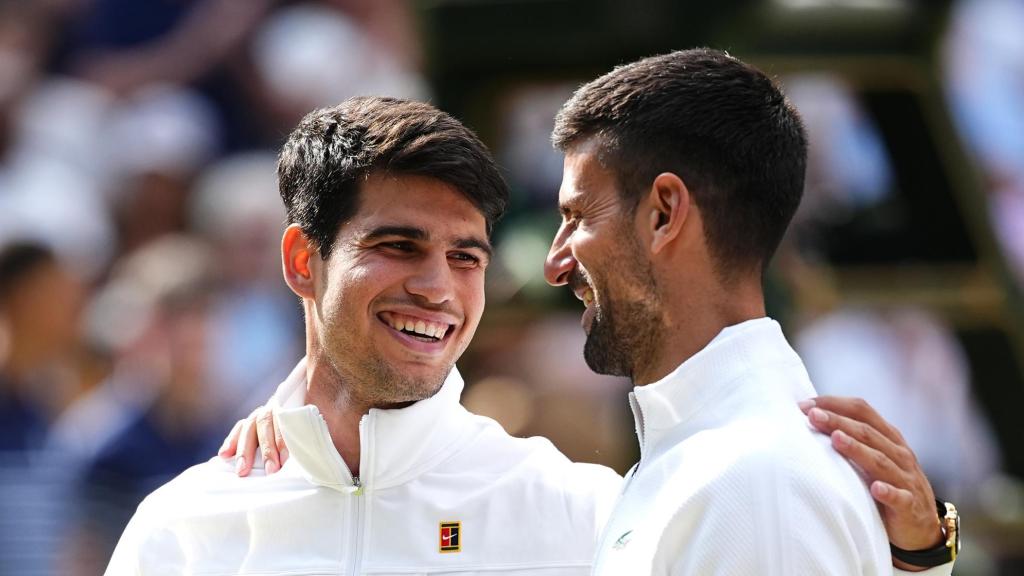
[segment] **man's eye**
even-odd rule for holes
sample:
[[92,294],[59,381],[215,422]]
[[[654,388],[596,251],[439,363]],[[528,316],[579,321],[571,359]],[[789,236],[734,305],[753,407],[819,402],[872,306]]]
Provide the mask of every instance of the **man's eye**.
[[480,263],[480,258],[469,253],[459,252],[449,254],[449,258],[450,258],[458,262],[463,265],[476,265]]
[[413,250],[413,246],[410,242],[400,241],[396,241],[394,242],[386,242],[379,245],[382,247],[398,251],[405,252],[409,252]]

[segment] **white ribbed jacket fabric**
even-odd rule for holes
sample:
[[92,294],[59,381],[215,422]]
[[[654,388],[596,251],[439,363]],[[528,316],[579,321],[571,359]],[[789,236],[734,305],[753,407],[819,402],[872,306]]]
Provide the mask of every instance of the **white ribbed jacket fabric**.
[[[779,324],[764,317],[727,328],[706,347],[659,382],[636,388],[631,397],[641,449],[641,460],[625,481],[623,493],[603,534],[595,560],[594,575],[706,575],[739,576],[852,575],[867,576],[893,573],[886,533],[867,486],[852,466],[831,448],[828,437],[812,430],[796,402],[816,395],[801,361],[785,340]],[[951,564],[928,571],[934,575],[951,573]]]
[[[146,498],[122,537],[106,572],[107,576],[134,575],[414,575],[419,574],[581,576],[589,573],[596,539],[621,486],[621,478],[607,467],[571,463],[546,440],[511,438],[492,420],[470,414],[458,403],[464,382],[454,369],[436,396],[400,410],[371,410],[360,424],[361,455],[359,487],[335,448],[316,406],[303,406],[306,368],[302,362],[275,395],[285,408],[276,418],[292,455],[280,472],[266,477],[257,469],[250,478],[236,478],[231,465],[216,458],[192,468]],[[442,551],[442,523],[459,522],[459,551]]]

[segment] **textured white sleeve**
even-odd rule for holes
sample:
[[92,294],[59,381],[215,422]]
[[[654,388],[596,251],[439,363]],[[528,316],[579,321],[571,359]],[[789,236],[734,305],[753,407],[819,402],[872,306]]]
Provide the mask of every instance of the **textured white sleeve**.
[[949,562],[949,563],[927,569],[928,570],[917,572],[910,572],[894,568],[894,576],[951,576],[954,564],[954,562]]
[[[750,501],[740,508],[735,500],[731,502],[717,500],[704,503],[703,514],[684,525],[674,523],[674,533],[666,532],[666,539],[685,544],[667,555],[675,558],[663,565],[656,557],[654,574],[668,573],[672,576],[744,576],[752,574],[767,576],[789,576],[795,574],[828,574],[832,576],[860,576],[866,574],[879,576],[889,573],[890,566],[880,566],[871,560],[869,553],[865,559],[858,556],[861,551],[835,516],[794,511],[790,517],[765,522],[765,509]],[[663,572],[657,568],[659,563],[668,568]]]
[[698,494],[673,519],[659,543],[653,573],[677,576],[743,576],[753,574],[768,576],[790,576],[794,574],[828,574],[834,576],[888,576],[892,570],[888,544],[880,521],[869,514],[874,508],[863,510],[852,502],[841,485],[834,485],[814,475],[789,475],[776,462],[755,457],[747,459],[722,475]]

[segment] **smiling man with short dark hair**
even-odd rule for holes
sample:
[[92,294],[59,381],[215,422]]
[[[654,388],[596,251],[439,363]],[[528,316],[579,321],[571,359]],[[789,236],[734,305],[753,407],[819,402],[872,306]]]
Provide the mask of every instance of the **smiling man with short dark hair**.
[[[285,282],[302,301],[306,320],[306,355],[279,391],[278,429],[292,454],[279,472],[273,460],[265,462],[268,475],[245,480],[219,457],[189,470],[145,499],[119,543],[106,574],[397,574],[420,573],[572,575],[588,573],[596,538],[622,480],[606,467],[571,463],[546,440],[510,438],[494,421],[470,414],[459,403],[463,382],[453,367],[475,332],[484,307],[484,273],[490,258],[489,232],[508,202],[508,191],[488,152],[471,132],[449,116],[427,104],[384,98],[358,98],[308,115],[290,136],[280,155],[279,180],[290,223],[281,242]],[[238,467],[251,468],[253,460],[240,459]]]

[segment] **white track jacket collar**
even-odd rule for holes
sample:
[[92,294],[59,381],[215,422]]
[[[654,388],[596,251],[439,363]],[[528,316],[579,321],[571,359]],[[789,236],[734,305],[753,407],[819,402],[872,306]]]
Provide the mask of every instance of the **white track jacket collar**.
[[[404,483],[437,464],[439,458],[457,448],[474,418],[458,403],[465,384],[458,371],[453,369],[440,389],[434,396],[402,409],[389,410],[371,409],[360,423],[360,474],[359,483],[379,490]],[[304,358],[274,395],[271,403],[284,408],[275,415],[286,443],[302,472],[311,483],[334,488],[354,488],[356,482],[346,464],[335,450],[328,431],[316,407],[305,404],[306,378]]]
[[356,575],[491,575],[582,576],[589,573],[597,536],[621,487],[621,478],[605,467],[572,463],[543,438],[511,438],[492,420],[468,413],[458,402],[463,383],[454,370],[436,396],[399,410],[371,410],[361,423],[361,478],[358,486],[334,447],[325,424],[314,406],[302,406],[305,389],[305,366],[300,364],[274,397],[284,409],[278,413],[278,423],[292,455],[279,473],[266,477],[258,467],[250,478],[237,478],[230,463],[216,458],[190,469],[146,498],[122,536],[106,573],[112,575]]

